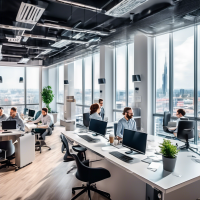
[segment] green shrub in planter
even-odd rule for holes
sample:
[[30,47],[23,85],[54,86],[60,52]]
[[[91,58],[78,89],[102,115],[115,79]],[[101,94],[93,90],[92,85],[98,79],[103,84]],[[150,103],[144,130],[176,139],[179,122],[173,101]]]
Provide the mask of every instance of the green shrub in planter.
[[54,96],[51,86],[46,86],[48,87],[44,87],[41,93],[43,102],[45,103],[47,108],[48,108],[48,112],[50,113],[51,111],[51,107],[50,109],[49,105],[53,100]]
[[163,159],[163,169],[167,171],[172,172],[174,171],[177,157],[179,151],[176,146],[172,144],[170,140],[166,140],[164,139],[163,143],[159,146],[160,148],[160,152],[163,156],[162,155]]

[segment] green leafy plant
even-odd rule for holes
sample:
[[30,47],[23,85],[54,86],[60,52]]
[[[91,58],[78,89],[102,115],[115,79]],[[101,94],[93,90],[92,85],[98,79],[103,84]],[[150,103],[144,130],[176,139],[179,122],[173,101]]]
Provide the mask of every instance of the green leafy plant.
[[179,151],[178,149],[177,151],[177,147],[170,142],[172,141],[164,139],[163,144],[162,142],[160,147],[159,145],[160,149],[160,153],[167,158],[175,158],[177,155]]
[[41,93],[43,102],[47,105],[45,106],[47,107],[49,112],[51,112],[51,107],[50,109],[49,105],[53,100],[54,96],[51,86],[46,86],[48,87],[44,87]]

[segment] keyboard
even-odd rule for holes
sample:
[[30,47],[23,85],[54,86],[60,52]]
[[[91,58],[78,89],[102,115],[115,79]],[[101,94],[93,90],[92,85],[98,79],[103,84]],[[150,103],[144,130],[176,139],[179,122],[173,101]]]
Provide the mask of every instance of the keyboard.
[[125,162],[128,162],[133,160],[134,159],[121,153],[117,151],[112,151],[114,152],[109,152],[110,154],[119,159]]
[[4,133],[12,133],[12,131],[3,131],[5,132],[1,132]]
[[87,135],[77,135],[88,142],[97,142],[98,140],[91,137]]

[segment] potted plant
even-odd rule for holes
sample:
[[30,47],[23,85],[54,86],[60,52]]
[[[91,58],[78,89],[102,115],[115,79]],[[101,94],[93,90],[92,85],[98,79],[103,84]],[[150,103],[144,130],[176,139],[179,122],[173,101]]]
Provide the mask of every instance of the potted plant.
[[177,158],[178,151],[176,146],[172,144],[170,140],[166,140],[164,139],[162,144],[158,147],[160,147],[160,153],[162,154],[163,162],[163,169],[167,171],[172,172],[174,171]]
[[49,105],[53,100],[54,96],[51,86],[47,86],[45,87],[44,87],[41,93],[42,97],[42,99],[48,109],[48,112],[52,114],[54,119],[54,123],[58,122],[57,121],[57,114],[58,114],[57,112],[53,112],[49,106]]

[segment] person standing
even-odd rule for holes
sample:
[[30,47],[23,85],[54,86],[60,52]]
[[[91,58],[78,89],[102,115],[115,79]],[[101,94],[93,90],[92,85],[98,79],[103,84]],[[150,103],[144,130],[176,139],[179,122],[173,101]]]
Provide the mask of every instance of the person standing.
[[100,98],[99,100],[100,110],[99,116],[100,115],[102,119],[103,120],[104,120],[105,112],[103,105],[103,99]]

